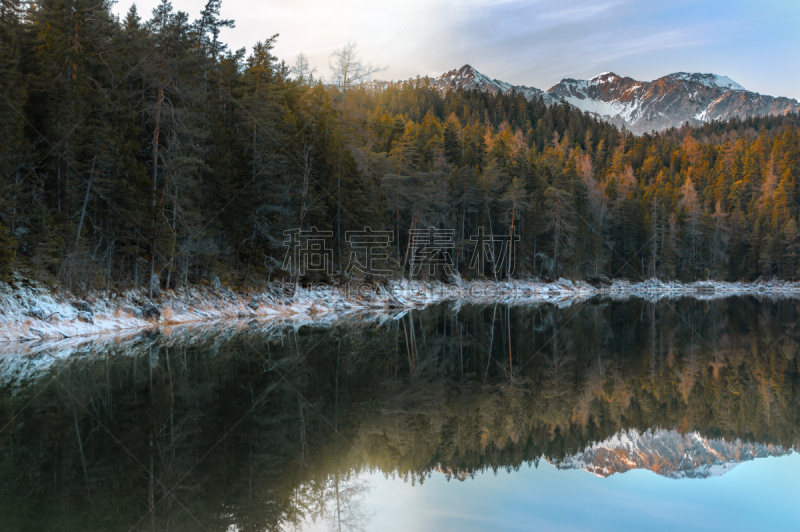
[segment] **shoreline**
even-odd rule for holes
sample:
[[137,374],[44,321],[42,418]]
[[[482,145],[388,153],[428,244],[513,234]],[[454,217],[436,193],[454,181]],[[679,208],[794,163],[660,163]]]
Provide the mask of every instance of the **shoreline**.
[[459,278],[453,283],[395,280],[379,285],[364,284],[299,286],[273,283],[260,290],[244,293],[219,285],[215,287],[198,286],[165,291],[157,300],[149,300],[144,289],[115,292],[92,291],[81,297],[65,292],[53,292],[40,283],[28,280],[18,280],[15,286],[0,282],[0,343],[9,344],[105,335],[129,334],[166,327],[186,326],[191,327],[228,320],[310,323],[333,320],[358,312],[368,311],[388,313],[405,311],[442,303],[473,304],[501,303],[520,304],[549,303],[567,305],[599,296],[621,299],[636,297],[651,300],[675,297],[721,298],[739,295],[757,295],[800,298],[800,283],[778,280],[747,282],[700,281],[691,283],[664,282],[653,279],[640,282],[618,280],[598,286],[586,282],[561,279],[551,282],[533,280],[489,281],[465,281]]

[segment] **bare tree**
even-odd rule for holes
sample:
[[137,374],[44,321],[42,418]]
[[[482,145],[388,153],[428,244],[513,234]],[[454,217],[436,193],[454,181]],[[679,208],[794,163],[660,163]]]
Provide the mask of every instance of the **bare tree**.
[[293,74],[297,75],[299,81],[303,83],[309,83],[313,82],[313,77],[316,72],[316,67],[311,68],[308,56],[301,52],[296,57],[295,63],[291,70]]
[[[349,89],[369,81],[372,75],[385,69],[385,67],[379,67],[369,63],[365,64],[358,56],[357,44],[349,40],[343,47],[335,49],[331,56],[329,65],[331,74],[331,80],[341,94],[340,113],[340,126],[347,137],[347,132],[344,127],[345,123],[347,93]],[[342,244],[341,237],[341,157],[340,153],[336,198],[337,207],[336,212],[336,237],[338,245],[339,265],[341,271]]]
[[351,87],[360,85],[370,80],[373,74],[383,71],[387,67],[381,67],[373,65],[369,63],[365,64],[358,56],[357,44],[349,40],[343,47],[335,49],[331,56],[329,65],[331,73],[331,82],[336,85],[343,94]]

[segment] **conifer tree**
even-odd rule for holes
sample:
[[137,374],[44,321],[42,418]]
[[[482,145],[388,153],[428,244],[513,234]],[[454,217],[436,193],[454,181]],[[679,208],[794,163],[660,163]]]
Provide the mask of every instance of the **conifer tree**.
[[461,161],[461,149],[459,135],[455,121],[451,120],[448,120],[445,125],[444,132],[444,152],[447,159],[451,164],[458,166]]

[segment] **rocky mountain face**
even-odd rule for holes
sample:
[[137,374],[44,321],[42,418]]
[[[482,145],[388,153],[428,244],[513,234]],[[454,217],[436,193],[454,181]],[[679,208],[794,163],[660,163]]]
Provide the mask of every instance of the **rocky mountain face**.
[[544,91],[536,88],[519,85],[514,85],[495,79],[491,79],[472,68],[470,65],[465,65],[459,69],[448,71],[435,80],[436,87],[444,91],[462,89],[468,90],[477,89],[494,94],[509,94],[513,92],[524,95],[528,100],[540,97],[545,97]]
[[398,81],[372,81],[367,83],[367,88],[373,90],[384,90],[390,87],[401,87],[406,85],[419,86],[425,83],[429,83],[434,87],[444,93],[451,90],[479,90],[493,94],[508,94],[515,92],[523,95],[530,100],[541,96],[551,103],[551,98],[542,90],[521,85],[514,85],[496,79],[492,79],[476,70],[469,65],[464,65],[463,67],[449,71],[436,78],[421,77]]
[[605,73],[588,80],[564,79],[547,91],[556,101],[563,101],[638,134],[680,126],[687,122],[692,126],[715,120],[725,120],[735,117],[774,115],[800,111],[800,103],[796,100],[783,97],[776,98],[751,92],[729,78],[712,74],[692,74],[680,72],[668,75],[650,82],[643,82],[611,73]]
[[553,463],[558,469],[583,469],[598,476],[607,477],[615,473],[621,473],[634,469],[647,469],[668,478],[705,478],[722,475],[743,462],[763,457],[788,455],[794,451],[774,445],[721,440],[709,440],[696,433],[681,434],[672,430],[655,429],[641,433],[635,430],[624,431],[607,440],[590,446],[583,452]]
[[564,79],[546,91],[522,85],[515,85],[486,76],[467,64],[459,69],[449,71],[436,78],[419,78],[396,82],[371,82],[372,88],[380,90],[392,85],[430,83],[443,92],[460,89],[485,91],[493,94],[517,92],[529,99],[542,98],[547,105],[564,102],[635,133],[640,134],[681,126],[685,123],[696,125],[716,120],[725,120],[735,117],[774,115],[800,111],[800,103],[794,99],[763,95],[749,91],[728,77],[718,75],[678,72],[648,82],[644,82],[610,73],[603,73],[589,80]]

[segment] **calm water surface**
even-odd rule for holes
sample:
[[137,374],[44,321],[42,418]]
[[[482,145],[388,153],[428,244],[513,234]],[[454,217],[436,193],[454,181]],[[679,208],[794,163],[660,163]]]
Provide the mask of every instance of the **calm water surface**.
[[392,316],[354,316],[332,326],[268,327],[254,323],[233,330],[212,329],[143,335],[124,341],[45,349],[34,355],[6,354],[0,361],[0,530],[241,531],[272,530],[579,530],[796,530],[800,519],[800,382],[798,368],[800,302],[732,298],[707,302],[687,298],[662,302],[597,300],[565,306],[444,306]]

